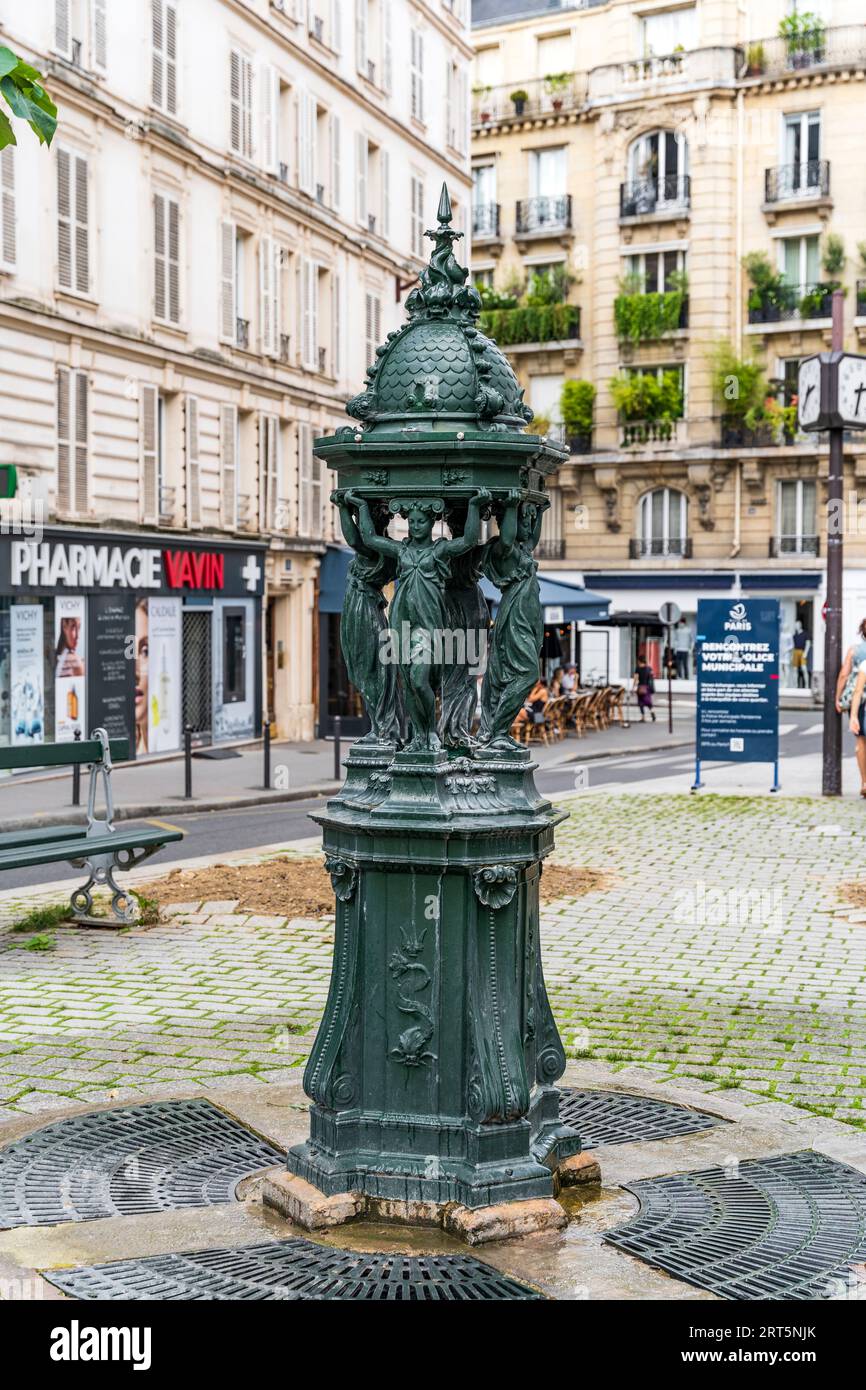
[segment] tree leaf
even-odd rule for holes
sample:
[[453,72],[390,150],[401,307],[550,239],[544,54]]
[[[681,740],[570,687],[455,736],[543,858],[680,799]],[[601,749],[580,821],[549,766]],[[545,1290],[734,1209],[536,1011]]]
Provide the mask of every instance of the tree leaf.
[[50,143],[56,129],[56,109],[42,88],[35,88],[25,79],[26,85],[23,89],[16,83],[14,75],[8,74],[0,79],[0,90],[14,114],[26,120],[42,143]]
[[0,46],[0,77],[10,73],[19,65],[19,58],[6,46]]
[[0,111],[0,149],[4,148],[9,145],[16,145],[17,143],[15,134],[11,122],[4,112]]

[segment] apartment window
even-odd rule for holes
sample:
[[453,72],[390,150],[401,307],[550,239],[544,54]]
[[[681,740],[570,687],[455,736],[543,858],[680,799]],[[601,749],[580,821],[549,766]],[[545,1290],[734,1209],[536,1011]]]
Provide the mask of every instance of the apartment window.
[[252,91],[253,85],[251,58],[239,50],[233,49],[230,54],[230,147],[232,152],[246,159],[252,159],[253,153]]
[[341,6],[344,0],[309,0],[307,7],[307,21],[308,31],[315,39],[335,52],[340,52],[342,47],[341,14]]
[[375,293],[369,291],[365,292],[365,342],[366,360],[368,364],[374,362],[376,349],[382,340],[382,305],[381,298]]
[[410,31],[410,105],[411,117],[420,122],[424,122],[424,37],[422,32],[413,27]]
[[812,480],[779,480],[777,499],[777,514],[778,554],[816,553],[816,483]]
[[696,5],[657,12],[643,16],[640,20],[641,56],[667,56],[684,49],[692,49],[697,46],[698,30]]
[[658,293],[670,291],[675,287],[677,276],[682,274],[686,268],[686,253],[682,250],[664,250],[632,255],[626,258],[627,273],[634,281],[642,293]]
[[382,236],[388,236],[390,229],[390,156],[388,150],[374,144],[362,133],[356,131],[356,216],[358,223],[370,232]]
[[392,0],[356,0],[356,65],[358,70],[366,79],[386,92],[390,92],[392,84]]
[[817,285],[820,280],[820,238],[818,234],[779,238],[778,261],[779,267],[787,283],[794,286],[805,287]]
[[495,272],[493,267],[483,267],[485,268],[474,269],[472,273],[472,280],[476,288],[488,288],[492,289],[494,286],[494,276]]
[[89,217],[89,171],[87,157],[62,146],[56,153],[58,263],[58,282],[60,288],[77,294],[86,295],[90,293]]
[[250,324],[246,309],[248,299],[247,272],[255,270],[247,253],[248,233],[243,232],[233,222],[225,221],[220,227],[220,340],[248,350],[250,346]]
[[156,192],[153,200],[154,222],[154,317],[177,326],[180,322],[180,210],[177,200],[165,194]]
[[107,0],[54,0],[54,45],[56,50],[64,59],[78,66],[104,72],[107,65]]
[[299,535],[306,538],[318,538],[322,536],[323,522],[322,489],[322,463],[313,453],[314,426],[301,421],[298,426]]
[[688,148],[685,136],[670,130],[656,130],[641,136],[631,147],[629,154],[629,179],[633,185],[644,185],[648,207],[638,207],[637,211],[650,211],[659,204],[675,204],[684,200],[683,181],[688,172]]
[[423,260],[425,255],[424,198],[425,191],[424,182],[420,176],[412,175],[411,180],[411,214],[410,237],[412,253]]
[[639,529],[643,554],[662,556],[684,554],[687,533],[687,498],[681,491],[668,488],[658,488],[644,495],[639,501]]
[[473,184],[473,207],[485,207],[496,203],[496,166],[493,162],[483,165],[474,165],[472,170]]
[[539,37],[536,42],[536,73],[543,78],[551,74],[570,73],[574,67],[571,35],[567,33],[553,36]]
[[789,406],[794,404],[799,394],[799,370],[803,358],[797,357],[796,358],[782,359],[778,365],[779,367],[778,375],[783,383],[782,395],[784,405]]
[[467,146],[468,120],[467,95],[467,76],[465,66],[449,58],[446,64],[446,140],[449,147],[462,154],[466,154]]
[[337,210],[340,204],[341,162],[341,124],[338,116],[325,108],[315,106],[314,147],[316,162],[311,192],[319,204]]
[[549,374],[530,375],[529,382],[528,399],[531,408],[545,427],[543,433],[549,433],[555,438],[560,432],[562,423],[561,402],[562,391],[566,377],[562,374]]
[[530,197],[535,198],[542,197],[559,198],[566,192],[566,147],[556,147],[532,151],[529,158],[529,181]]
[[821,123],[820,112],[812,112],[791,114],[784,117],[783,140],[783,185],[779,192],[784,196],[808,195],[820,186],[821,176],[820,166],[821,152]]
[[0,152],[0,269],[10,271],[14,270],[17,262],[17,229],[14,146],[9,145]]
[[60,367],[56,374],[57,408],[57,510],[62,513],[83,514],[88,511],[88,403],[89,387],[86,373]]
[[169,115],[176,115],[178,111],[178,13],[175,0],[151,0],[152,56],[152,104]]
[[558,487],[552,486],[549,490],[550,505],[543,515],[539,542],[537,553],[540,559],[554,559],[565,558],[565,543],[562,524],[562,493]]

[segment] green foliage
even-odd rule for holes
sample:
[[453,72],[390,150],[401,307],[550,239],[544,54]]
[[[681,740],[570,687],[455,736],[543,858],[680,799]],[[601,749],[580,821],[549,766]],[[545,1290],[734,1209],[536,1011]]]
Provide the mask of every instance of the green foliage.
[[56,927],[60,923],[68,921],[72,915],[70,904],[66,903],[34,908],[22,918],[12,924],[11,931],[18,933],[33,931],[42,931]]
[[572,79],[572,74],[568,72],[554,74],[550,74],[545,77],[544,82],[545,91],[553,98],[558,97],[568,89]]
[[727,415],[742,419],[768,395],[767,381],[761,364],[753,359],[740,359],[729,342],[719,342],[711,352],[712,377],[714,397]]
[[476,285],[480,297],[483,310],[511,309],[517,307],[517,297],[510,294],[498,292],[491,284]]
[[861,267],[862,271],[866,271],[866,240],[858,242],[857,247]]
[[805,319],[823,318],[829,317],[832,311],[832,294],[837,289],[842,288],[841,282],[837,280],[831,280],[806,292],[800,300],[799,309],[801,317]]
[[684,294],[680,289],[662,293],[622,293],[615,299],[614,312],[617,335],[620,340],[628,340],[635,343],[662,338],[672,333],[679,327],[684,299]]
[[510,94],[510,98],[515,104],[520,103],[525,103],[528,99],[528,94],[526,90],[522,89],[517,89]]
[[765,252],[752,252],[743,257],[743,264],[753,288],[748,297],[748,306],[750,310],[760,310],[764,312],[771,310],[784,311],[794,309],[797,304],[797,287],[787,282],[781,272],[774,268]]
[[580,311],[578,306],[560,303],[537,307],[524,306],[482,312],[479,324],[482,333],[494,339],[503,346],[533,342],[561,341],[575,338],[579,335]]
[[549,417],[539,413],[534,415],[533,420],[526,425],[526,431],[535,435],[544,436],[549,433],[551,426],[551,421]]
[[825,271],[829,276],[837,276],[843,272],[846,262],[845,242],[842,236],[833,232],[826,234],[822,259],[822,264]]
[[751,75],[757,75],[763,73],[765,66],[765,52],[763,44],[759,43],[755,43],[748,46],[746,58],[748,71]]
[[779,36],[787,39],[789,51],[806,52],[817,52],[823,48],[826,29],[823,19],[813,12],[805,11],[787,15],[779,24]]
[[38,952],[44,952],[53,951],[56,947],[55,937],[44,933],[33,937],[28,941],[22,944],[23,949]]
[[[42,85],[42,76],[36,69],[25,63],[7,47],[0,45],[0,94],[14,115],[27,122],[41,143],[50,144],[56,129],[57,121],[57,109]],[[17,144],[14,128],[7,114],[0,109],[0,148]]]
[[563,263],[541,274],[533,273],[529,278],[524,297],[525,306],[535,308],[544,307],[548,305],[564,303],[575,280],[574,276]]
[[570,379],[564,383],[560,398],[560,412],[566,434],[570,436],[587,436],[592,434],[594,407],[596,388],[591,382],[580,379]]
[[683,397],[680,375],[674,371],[665,371],[659,379],[655,374],[622,373],[610,380],[609,387],[613,401],[623,421],[662,422],[669,423],[683,416]]

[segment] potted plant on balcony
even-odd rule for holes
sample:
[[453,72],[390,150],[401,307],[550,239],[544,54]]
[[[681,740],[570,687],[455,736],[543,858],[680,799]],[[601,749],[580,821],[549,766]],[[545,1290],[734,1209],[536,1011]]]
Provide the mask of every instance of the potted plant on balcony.
[[560,410],[568,446],[573,453],[583,453],[590,451],[592,439],[594,407],[596,387],[588,381],[579,379],[570,379],[565,382],[562,388],[560,399]]
[[515,115],[519,117],[524,114],[526,103],[528,99],[528,92],[524,89],[517,89],[510,94],[510,98],[514,105],[515,111]]
[[757,323],[777,322],[797,308],[797,287],[787,282],[782,273],[774,269],[765,252],[753,252],[743,257],[743,264],[752,286],[747,300],[750,322]]
[[721,447],[749,447],[761,441],[754,433],[754,421],[747,423],[747,419],[766,397],[768,390],[764,369],[754,358],[740,358],[729,343],[723,341],[716,344],[709,354],[714,398],[721,412]]
[[477,84],[472,88],[472,92],[479,114],[479,118],[482,123],[488,123],[491,118],[491,113],[488,100],[492,90],[490,86]]
[[779,28],[779,35],[786,40],[788,59],[791,67],[799,69],[806,68],[822,61],[825,41],[826,27],[822,18],[810,10],[787,15],[781,22]]
[[544,80],[544,88],[551,101],[552,108],[556,111],[561,110],[564,104],[564,99],[572,79],[572,73],[548,74]]
[[650,441],[669,442],[673,437],[676,420],[682,417],[683,399],[681,378],[676,371],[664,371],[659,379],[654,373],[624,372],[609,381],[610,393],[624,426],[623,445],[645,444]]
[[749,77],[754,77],[762,75],[765,70],[765,52],[763,44],[759,43],[753,43],[748,46],[746,56],[746,75]]

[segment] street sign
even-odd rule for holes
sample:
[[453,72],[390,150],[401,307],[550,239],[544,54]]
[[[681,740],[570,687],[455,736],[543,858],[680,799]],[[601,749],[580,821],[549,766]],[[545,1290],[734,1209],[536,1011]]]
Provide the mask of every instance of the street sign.
[[800,428],[808,432],[835,428],[866,429],[866,356],[834,351],[805,358],[800,365],[798,377],[798,415]]
[[670,601],[662,604],[659,611],[659,621],[666,626],[672,626],[679,622],[681,615],[681,608],[674,602]]
[[778,758],[779,667],[781,612],[778,599],[737,600],[701,599],[698,604],[696,648],[697,674],[697,725],[695,790],[701,786],[700,773],[702,761],[770,762],[775,765],[774,791],[779,789]]

